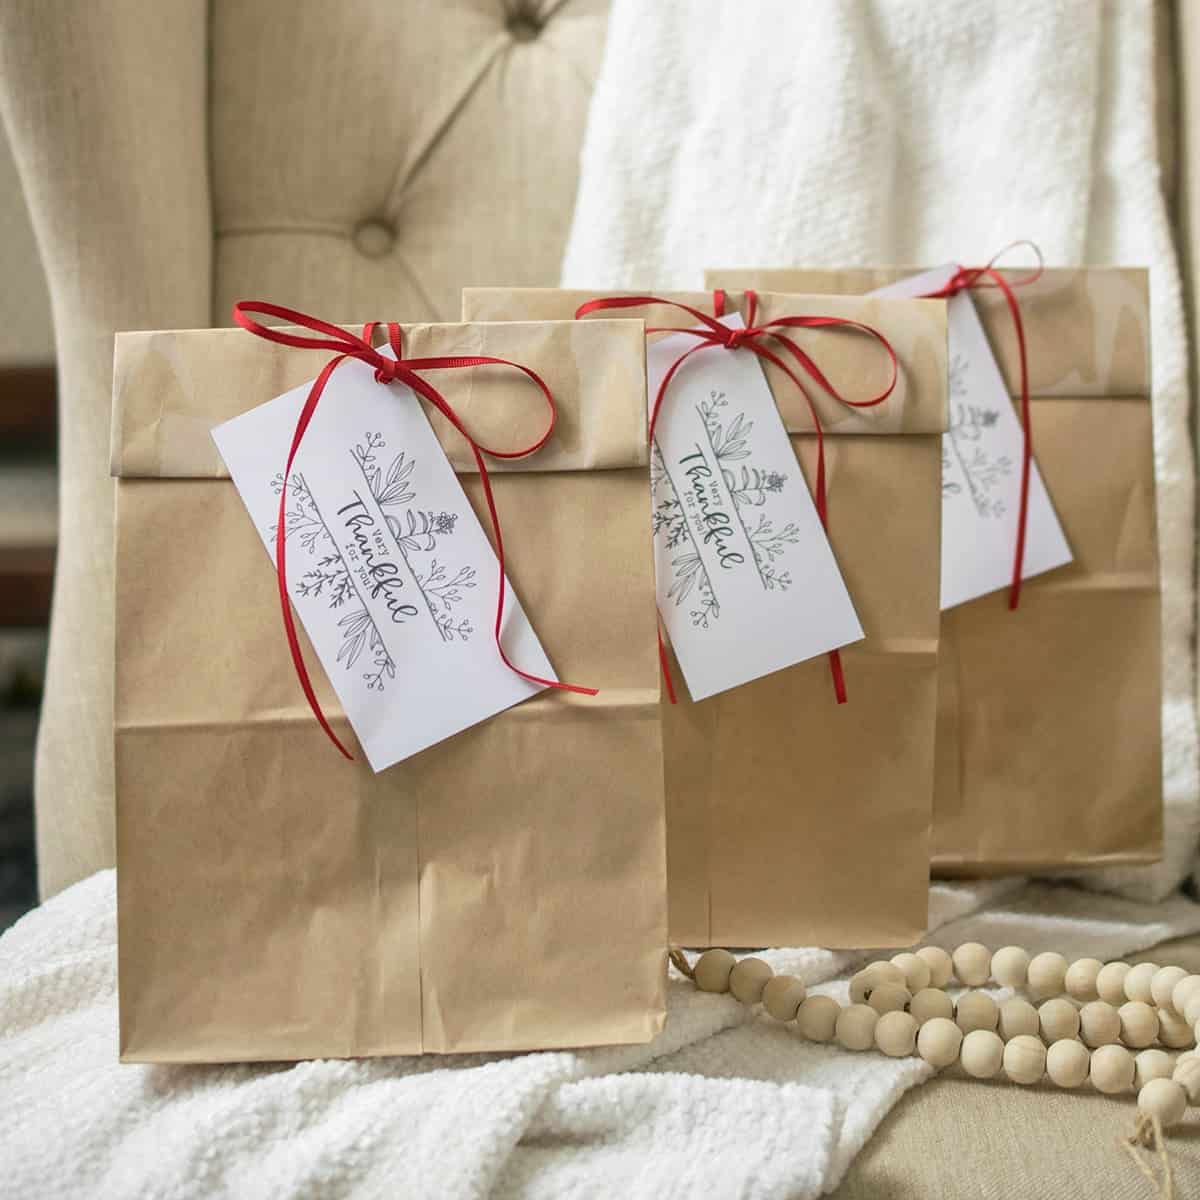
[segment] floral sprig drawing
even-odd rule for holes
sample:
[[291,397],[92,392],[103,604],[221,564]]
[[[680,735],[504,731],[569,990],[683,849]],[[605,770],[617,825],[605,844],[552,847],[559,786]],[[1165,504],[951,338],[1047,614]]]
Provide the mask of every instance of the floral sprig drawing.
[[994,428],[999,417],[999,410],[961,404],[956,405],[947,437],[943,440],[943,495],[962,495],[963,485],[951,478],[956,461],[968,493],[979,516],[986,518],[1000,517],[1008,510],[1005,501],[994,493],[1013,472],[1014,465],[1009,455],[996,455],[988,448],[985,438],[986,431]]
[[[336,543],[317,507],[303,475],[293,472],[288,482],[289,495],[297,507],[287,513],[287,537],[297,536],[297,542],[310,556],[318,553],[319,549],[329,549],[319,559],[316,567],[304,573],[294,586],[295,595],[307,598],[323,597],[331,610],[341,608],[352,600],[359,604],[337,622],[343,634],[336,660],[351,670],[367,648],[372,653],[375,670],[362,675],[369,690],[383,691],[385,679],[395,679],[396,667],[366,607],[362,602]],[[279,473],[272,479],[272,489],[278,496],[283,490],[283,474]],[[273,538],[277,532],[272,526],[270,532]]]
[[667,595],[678,608],[695,590],[699,606],[688,611],[693,625],[705,629],[720,616],[720,605],[694,539],[681,502],[656,443],[651,453],[652,521],[652,537],[662,540],[666,549],[671,550],[686,547],[685,552],[671,559],[673,579]]
[[[724,424],[728,402],[723,392],[712,391],[707,399],[697,404],[697,411],[704,425],[712,451],[720,467],[724,481],[734,501],[735,509],[764,507],[770,494],[781,494],[788,477],[781,472],[764,470],[744,464],[732,467],[725,464],[750,457],[749,437],[754,425],[741,412]],[[739,511],[738,518],[751,545],[763,589],[769,591],[786,591],[793,583],[790,572],[778,568],[775,561],[784,555],[787,546],[799,543],[800,529],[791,521],[782,529],[776,530],[771,519],[760,513],[754,529],[749,528]]]
[[[417,497],[410,480],[416,460],[407,459],[404,451],[395,456],[385,472],[377,462],[376,451],[387,448],[381,435],[367,432],[362,443],[355,444],[352,453],[372,494],[382,510],[396,545],[411,571],[442,642],[467,641],[475,631],[470,619],[453,620],[452,610],[476,584],[476,568],[460,567],[451,579],[447,567],[434,558],[426,568],[413,560],[410,555],[433,552],[440,540],[453,535],[459,517],[454,513],[404,507]],[[388,508],[403,508],[400,514],[388,513]]]
[[780,571],[775,565],[775,560],[783,556],[787,546],[797,544],[800,539],[800,530],[794,522],[788,522],[782,529],[776,530],[772,520],[760,513],[756,527],[746,530],[757,561],[765,590],[787,590],[793,582],[789,571]]
[[[476,584],[476,569],[466,565],[453,570],[436,556],[426,564],[420,560],[454,534],[459,514],[412,506],[417,496],[412,480],[416,462],[402,451],[383,464],[378,453],[387,447],[382,435],[369,431],[350,451],[369,491],[381,509],[395,545],[409,567],[438,635],[443,642],[467,641],[476,631],[469,617],[456,617],[454,610]],[[395,663],[355,583],[354,578],[301,473],[293,472],[287,482],[286,532],[313,562],[292,585],[295,596],[310,600],[321,599],[330,610],[348,609],[337,622],[342,635],[337,660],[349,671],[368,654],[373,669],[362,674],[368,690],[380,691],[397,675]],[[270,482],[275,495],[283,494],[284,476],[279,472]],[[277,532],[273,524],[267,532],[273,540]]]
[[[992,454],[984,442],[985,432],[996,427],[1000,415],[999,410],[968,403],[969,388],[968,383],[969,359],[960,351],[951,358],[948,370],[952,414],[948,434],[943,440],[942,458],[943,470],[942,496],[961,496],[965,488],[979,516],[988,519],[1001,517],[1008,510],[1004,500],[994,494],[1003,481],[1013,473],[1013,462],[1009,456]],[[963,482],[954,479],[956,463]]]

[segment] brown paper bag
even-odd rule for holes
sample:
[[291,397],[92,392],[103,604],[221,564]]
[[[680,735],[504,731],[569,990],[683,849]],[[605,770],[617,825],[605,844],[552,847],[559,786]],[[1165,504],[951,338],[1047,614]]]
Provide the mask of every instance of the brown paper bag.
[[[125,1061],[226,1061],[536,1048],[647,1041],[663,1026],[667,935],[659,676],[646,498],[644,339],[640,320],[505,326],[415,325],[404,330],[408,356],[495,354],[533,367],[553,390],[560,416],[554,438],[535,456],[491,468],[505,542],[508,575],[560,676],[601,689],[594,699],[549,690],[376,776],[361,757],[348,764],[321,734],[301,695],[283,635],[273,569],[208,433],[213,426],[314,377],[330,355],[271,346],[235,329],[117,335],[113,474],[117,477],[115,706],[121,1054]],[[430,374],[473,433],[495,446],[528,444],[543,415],[516,371],[491,368]],[[439,414],[426,410],[486,529],[490,529],[468,447]],[[340,737],[353,737],[306,637],[303,646],[323,706]],[[419,703],[421,679],[400,681]]]
[[[849,703],[836,705],[825,656],[797,665],[695,704],[690,701],[672,654],[679,704],[662,706],[666,763],[670,928],[673,941],[692,946],[828,945],[850,947],[908,945],[923,934],[927,917],[928,850],[936,695],[940,510],[940,437],[946,423],[946,315],[942,302],[811,297],[761,294],[759,322],[794,313],[844,316],[872,325],[888,338],[900,358],[900,379],[892,396],[876,409],[851,410],[813,389],[825,433],[830,541],[867,637],[842,651]],[[862,338],[794,329],[788,335],[812,356],[843,395],[863,397],[879,391],[887,376],[884,355],[865,350]],[[464,292],[464,312],[482,320],[566,317],[598,291],[471,289]],[[767,378],[811,489],[815,462],[815,432],[804,400],[787,377],[768,364]],[[691,322],[675,308],[636,309],[650,326],[677,327]],[[664,296],[712,312],[710,293],[668,294]],[[745,312],[744,297],[732,294],[727,307]]]
[[[1018,291],[1028,350],[1034,452],[1072,549],[1074,563],[1024,582],[1018,611],[1010,612],[1002,592],[949,609],[943,617],[933,861],[939,873],[956,874],[1150,862],[1160,858],[1162,841],[1160,587],[1156,539],[1150,373],[1148,275],[1143,269],[1056,269]],[[916,273],[916,268],[878,270],[713,271],[708,274],[711,286],[788,288],[858,294]],[[1019,360],[1011,317],[998,290],[978,289],[972,295],[1011,394],[1019,398]]]

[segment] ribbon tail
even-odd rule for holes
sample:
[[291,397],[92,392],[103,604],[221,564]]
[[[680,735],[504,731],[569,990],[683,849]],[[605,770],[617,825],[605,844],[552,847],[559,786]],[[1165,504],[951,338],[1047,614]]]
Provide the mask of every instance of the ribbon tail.
[[677,705],[677,699],[661,629],[657,633],[657,641],[661,672],[668,700],[671,705]]
[[840,651],[836,649],[828,653],[830,671],[835,693],[836,703],[840,705],[847,702],[847,695],[842,661]]

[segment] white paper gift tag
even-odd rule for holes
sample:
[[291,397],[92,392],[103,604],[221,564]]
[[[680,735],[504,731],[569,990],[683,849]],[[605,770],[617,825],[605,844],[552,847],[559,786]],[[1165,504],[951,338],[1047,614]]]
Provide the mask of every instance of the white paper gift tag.
[[[943,438],[941,604],[944,610],[1011,585],[1018,526],[1024,436],[1020,421],[969,292],[960,292],[947,300],[950,428]],[[1071,562],[1073,556],[1035,460],[1031,465],[1022,578],[1027,579]],[[918,297],[940,289],[958,270],[951,264],[874,291],[874,295]]]
[[[402,384],[379,385],[370,366],[349,358],[332,374],[302,442],[287,484],[287,583],[292,602],[373,769],[379,771],[532,696],[543,688],[520,678],[500,660],[493,635],[499,568],[495,553],[414,393]],[[309,387],[307,383],[213,429],[213,439],[273,561],[282,471]],[[506,651],[516,666],[544,678],[557,678],[509,583],[502,636]]]
[[[864,635],[761,366],[753,351],[712,346],[695,352],[672,378],[658,417],[651,469],[654,540],[658,607],[693,700],[699,700],[861,639]],[[648,393],[652,400],[672,363],[698,343],[689,334],[672,334],[647,344]],[[728,327],[743,327],[739,314],[722,320]]]

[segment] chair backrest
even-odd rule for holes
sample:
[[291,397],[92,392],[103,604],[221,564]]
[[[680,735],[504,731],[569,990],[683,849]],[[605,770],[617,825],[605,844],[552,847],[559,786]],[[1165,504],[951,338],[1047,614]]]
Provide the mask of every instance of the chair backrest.
[[314,0],[109,0],[69,7],[20,0],[0,9],[0,101],[46,265],[54,309],[61,388],[61,523],[54,617],[38,758],[37,796],[39,872],[43,896],[113,861],[111,491],[108,454],[112,335],[118,329],[224,324],[234,298],[265,298],[337,319],[457,319],[460,287],[472,284],[554,285],[572,210],[579,143],[604,34],[608,0],[352,0],[334,6]]

